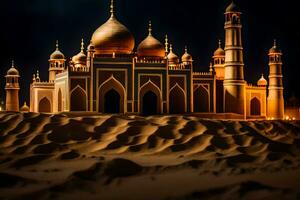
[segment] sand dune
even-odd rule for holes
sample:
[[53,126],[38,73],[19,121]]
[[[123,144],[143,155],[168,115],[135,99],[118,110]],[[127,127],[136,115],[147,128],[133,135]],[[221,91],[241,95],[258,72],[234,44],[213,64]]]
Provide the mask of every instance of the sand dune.
[[[282,189],[281,184],[285,182],[279,178],[268,182],[281,187],[267,186],[256,182],[253,192],[245,190],[250,177],[260,177],[263,183],[269,173],[287,173],[286,177],[291,173],[296,178],[300,179],[300,122],[296,121],[227,121],[203,119],[193,116],[156,116],[150,117],[106,115],[84,116],[52,115],[29,113],[24,114],[14,113],[0,113],[0,197],[7,198],[30,198],[49,199],[54,198],[69,199],[79,199],[83,197],[107,199],[200,199],[196,196],[201,196],[207,199],[220,199],[215,191],[221,191],[229,195],[227,199],[253,199],[256,190],[263,197],[273,198],[271,191],[276,191],[284,200],[299,197],[300,183],[291,183]],[[225,179],[220,186],[210,183],[211,188],[205,188],[202,182],[206,176],[217,177],[216,182]],[[159,188],[150,193],[148,188],[161,186],[167,190],[162,192]],[[176,187],[176,180],[181,180],[185,185]],[[241,190],[246,191],[244,196],[240,196]],[[294,195],[286,196],[287,191]],[[112,193],[112,189],[120,192]],[[99,186],[106,189],[97,189]]]

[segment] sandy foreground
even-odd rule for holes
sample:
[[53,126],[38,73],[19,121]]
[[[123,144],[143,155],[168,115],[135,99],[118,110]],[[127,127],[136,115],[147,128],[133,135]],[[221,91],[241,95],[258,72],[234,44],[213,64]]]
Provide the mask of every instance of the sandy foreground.
[[0,199],[95,199],[150,200],[239,199],[300,199],[300,121],[229,121],[202,119],[195,116],[155,116],[151,117],[102,115],[96,116],[77,116],[36,114],[0,113]]

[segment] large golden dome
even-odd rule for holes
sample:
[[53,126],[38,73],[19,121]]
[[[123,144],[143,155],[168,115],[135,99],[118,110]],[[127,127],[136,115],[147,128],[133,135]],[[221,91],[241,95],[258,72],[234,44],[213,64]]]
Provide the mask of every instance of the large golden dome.
[[138,56],[141,57],[158,57],[162,58],[165,57],[165,49],[163,44],[155,38],[152,35],[152,26],[150,21],[149,26],[149,34],[139,45],[137,49]]
[[115,18],[114,11],[113,2],[112,0],[111,9],[111,16],[106,23],[105,23],[96,30],[93,35],[91,40],[93,44],[95,47],[96,53],[101,54],[131,54],[133,51],[135,43],[134,38],[130,31],[122,24]]

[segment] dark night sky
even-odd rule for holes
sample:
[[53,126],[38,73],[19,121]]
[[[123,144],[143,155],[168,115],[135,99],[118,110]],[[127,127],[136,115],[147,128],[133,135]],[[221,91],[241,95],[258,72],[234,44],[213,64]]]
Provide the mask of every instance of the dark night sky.
[[[60,41],[60,48],[68,59],[79,52],[81,38],[89,41],[93,32],[109,18],[109,0],[1,0],[1,18],[0,45],[2,51],[0,57],[0,74],[2,78],[11,65],[11,60],[14,59],[17,67],[21,73],[21,101],[27,100],[29,103],[29,86],[33,72],[39,69],[44,80],[48,77],[48,57],[54,50],[56,38]],[[230,0],[212,0],[208,1],[192,0],[177,1],[173,0],[116,0],[117,18],[135,35],[136,45],[146,36],[148,20],[152,19],[154,35],[163,42],[165,33],[168,33],[177,54],[181,56],[185,45],[189,46],[190,52],[194,58],[196,71],[207,71],[211,56],[217,45],[217,38],[224,39],[224,32],[223,28],[224,20],[223,13]],[[246,81],[255,83],[260,78],[260,74],[268,72],[268,61],[267,52],[272,45],[273,38],[277,38],[280,46],[284,53],[284,69],[286,96],[291,96],[294,92],[299,98],[300,94],[299,86],[300,82],[298,77],[299,67],[298,63],[300,59],[297,54],[300,43],[300,31],[298,27],[300,23],[300,18],[297,1],[267,0],[236,0],[243,13],[243,37],[245,53],[245,67]],[[0,97],[4,97],[4,79],[0,79],[1,89]]]

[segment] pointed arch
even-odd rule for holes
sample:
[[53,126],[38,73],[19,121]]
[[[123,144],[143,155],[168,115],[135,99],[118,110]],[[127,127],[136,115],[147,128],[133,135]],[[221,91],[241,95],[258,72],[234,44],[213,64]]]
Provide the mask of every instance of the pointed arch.
[[187,109],[186,100],[186,94],[184,90],[177,83],[170,89],[169,96],[169,109],[171,114],[181,114],[186,113],[186,107]]
[[[161,114],[162,112],[162,94],[160,88],[150,80],[142,86],[140,87],[139,92],[139,113],[147,115],[152,114],[150,115]],[[149,103],[149,102],[154,101],[152,100],[157,100],[151,105]],[[145,107],[147,106],[151,106],[152,107],[147,108]]]
[[[112,113],[125,113],[127,112],[125,100],[126,100],[126,91],[122,84],[112,75],[112,76],[100,85],[98,91],[98,99],[97,108],[98,112],[105,113],[106,111],[110,111],[110,109],[105,107],[110,107],[115,106],[110,104],[118,103],[117,107],[118,107],[119,112],[115,111],[117,110],[111,110],[115,112]],[[113,100],[114,101],[109,101],[109,100]]]
[[254,116],[260,116],[261,114],[261,104],[260,100],[256,97],[255,97],[251,99],[250,107],[251,115]]
[[58,101],[57,103],[58,107],[58,112],[62,112],[63,111],[63,107],[62,96],[61,88],[59,88],[57,96],[58,98],[57,97]]
[[87,111],[87,96],[86,92],[81,86],[77,85],[71,92],[71,111]]
[[209,100],[209,90],[202,85],[199,85],[194,91],[194,112],[201,112],[206,113],[204,112],[209,112],[210,109],[208,108],[210,107]]
[[39,103],[39,112],[42,113],[50,113],[51,111],[51,105],[50,100],[46,97],[45,97],[41,99]]

